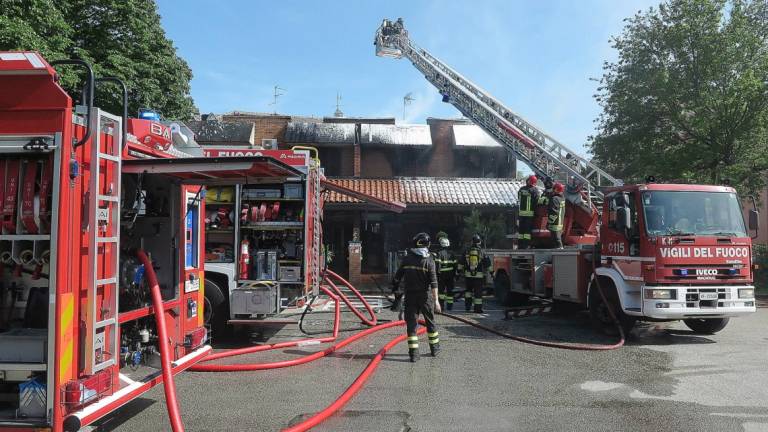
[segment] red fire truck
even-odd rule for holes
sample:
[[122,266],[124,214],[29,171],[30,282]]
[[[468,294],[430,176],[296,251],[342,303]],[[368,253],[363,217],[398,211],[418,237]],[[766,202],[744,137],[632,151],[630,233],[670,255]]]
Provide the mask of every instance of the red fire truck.
[[[566,249],[551,249],[545,208],[537,210],[532,236],[537,250],[490,250],[497,296],[506,303],[522,304],[533,296],[587,306],[595,324],[602,327],[611,325],[610,309],[628,329],[637,320],[682,320],[694,331],[708,333],[720,331],[731,317],[756,312],[751,257],[751,241],[744,224],[740,202],[733,188],[722,186],[655,184],[625,185],[591,161],[582,157],[516,113],[486,91],[411,41],[401,19],[393,21],[385,19],[376,34],[374,42],[377,56],[408,59],[440,92],[444,102],[450,103],[540,176],[567,183],[565,194],[566,203],[563,233]],[[757,211],[752,209],[749,220],[749,229],[757,229]],[[607,297],[605,303],[594,287],[600,285]]]
[[[240,182],[257,185],[271,178],[299,178],[303,173],[277,159],[260,156],[206,158],[183,124],[161,122],[152,116],[128,120],[126,108],[120,117],[94,107],[94,93],[103,85],[123,84],[113,78],[94,78],[91,68],[80,59],[48,63],[36,52],[1,52],[0,59],[0,196],[2,219],[0,241],[0,430],[76,430],[93,422],[202,359],[210,350],[204,320],[205,184]],[[80,67],[86,76],[82,101],[79,105],[57,84],[56,67]],[[128,96],[123,85],[124,103]]]

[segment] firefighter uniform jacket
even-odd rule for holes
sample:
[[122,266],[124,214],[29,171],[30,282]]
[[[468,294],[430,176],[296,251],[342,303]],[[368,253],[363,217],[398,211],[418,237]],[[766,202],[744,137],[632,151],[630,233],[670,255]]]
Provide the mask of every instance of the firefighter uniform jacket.
[[437,271],[440,277],[449,277],[454,278],[456,274],[457,266],[458,263],[453,253],[447,249],[441,249],[436,253],[436,257],[435,259],[436,263]]
[[520,188],[518,194],[519,209],[518,214],[519,217],[534,217],[535,206],[538,205],[540,198],[540,190],[534,186],[529,186],[527,185]]
[[550,197],[548,207],[548,221],[547,228],[551,231],[563,231],[563,225],[565,209],[565,201],[562,195],[555,194]]
[[485,278],[485,272],[490,265],[490,260],[479,247],[471,247],[466,252],[462,258],[462,262],[460,267],[464,270],[464,274],[465,278]]
[[432,255],[428,253],[424,256],[418,254],[410,250],[404,258],[394,277],[393,284],[398,288],[400,283],[404,278],[405,283],[404,290],[407,293],[426,293],[438,288],[436,265]]

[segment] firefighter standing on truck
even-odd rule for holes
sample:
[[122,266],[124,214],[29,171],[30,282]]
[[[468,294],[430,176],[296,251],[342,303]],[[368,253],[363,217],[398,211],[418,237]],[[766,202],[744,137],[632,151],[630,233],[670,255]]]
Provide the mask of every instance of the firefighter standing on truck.
[[562,236],[565,211],[565,201],[563,196],[564,188],[562,183],[557,182],[553,186],[552,196],[549,198],[547,227],[551,234],[552,243],[554,248],[562,249],[563,245]]
[[540,194],[539,190],[536,186],[538,178],[534,175],[530,175],[526,181],[526,186],[520,188],[518,192],[518,249],[526,249],[530,248],[531,240],[531,234],[534,222],[535,211],[535,207],[539,202]]
[[453,253],[449,249],[450,245],[450,241],[445,232],[439,232],[437,236],[440,249],[436,252],[436,258],[435,258],[438,276],[439,301],[441,308],[445,308],[449,311],[453,309],[455,284],[457,261]]
[[439,340],[433,313],[442,311],[437,299],[437,275],[435,262],[429,250],[430,238],[428,234],[422,232],[413,237],[413,246],[403,259],[394,277],[392,289],[400,291],[400,283],[404,278],[405,307],[404,318],[406,322],[409,357],[411,362],[416,362],[419,358],[418,347],[417,320],[420,313],[423,317],[426,325],[431,355],[435,358],[440,350]]
[[489,260],[481,248],[481,237],[477,234],[473,235],[470,248],[464,253],[460,267],[465,278],[465,291],[464,295],[465,309],[468,313],[473,305],[475,313],[483,313],[483,290],[485,278],[485,273],[489,265]]

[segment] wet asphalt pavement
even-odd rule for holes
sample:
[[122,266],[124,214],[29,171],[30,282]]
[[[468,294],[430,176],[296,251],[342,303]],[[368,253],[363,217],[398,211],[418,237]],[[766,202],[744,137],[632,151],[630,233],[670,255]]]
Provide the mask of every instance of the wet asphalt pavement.
[[[606,352],[567,351],[527,345],[505,339],[443,317],[438,318],[443,353],[436,359],[425,354],[417,364],[409,364],[405,343],[393,348],[361,391],[345,406],[343,411],[314,430],[319,431],[423,432],[449,431],[768,431],[768,307],[750,316],[732,320],[726,329],[714,336],[696,336],[681,323],[639,324],[625,348]],[[357,377],[380,347],[404,330],[394,327],[354,343],[327,358],[293,368],[243,373],[182,373],[176,379],[186,431],[277,431],[329,405]],[[567,342],[611,343],[613,339],[593,334],[585,313],[552,314],[504,321],[498,309],[483,317],[472,316],[485,324],[516,335]],[[98,430],[135,432],[169,430],[162,389],[157,387],[104,421]],[[293,358],[319,350],[318,345],[238,357],[232,363],[261,362]],[[301,336],[295,324],[264,332],[271,343]],[[309,314],[304,327],[309,330],[330,329],[331,314]],[[353,315],[344,313],[343,327],[358,328]],[[428,352],[425,336],[421,338],[421,352]],[[382,311],[380,318],[393,318],[392,312]]]

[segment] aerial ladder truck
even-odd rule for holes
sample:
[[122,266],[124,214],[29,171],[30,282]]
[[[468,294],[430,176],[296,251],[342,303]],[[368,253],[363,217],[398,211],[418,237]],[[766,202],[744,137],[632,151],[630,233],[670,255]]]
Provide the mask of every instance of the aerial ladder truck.
[[[532,234],[536,250],[490,250],[497,296],[506,304],[524,304],[531,296],[586,306],[596,327],[607,328],[612,324],[611,311],[628,331],[637,320],[665,321],[682,319],[695,332],[714,333],[725,327],[729,318],[755,312],[751,238],[747,233],[739,199],[734,189],[727,186],[652,183],[626,185],[591,161],[581,156],[506,106],[500,101],[411,40],[401,18],[395,21],[385,19],[375,34],[376,55],[389,58],[407,58],[441,94],[443,101],[451,104],[541,177],[558,180],[566,184],[566,207],[563,232],[564,249],[547,249],[545,241],[549,236],[544,215],[538,210]],[[757,230],[758,212],[754,209],[749,212],[749,230]],[[605,300],[598,293],[597,286],[604,290]]]

